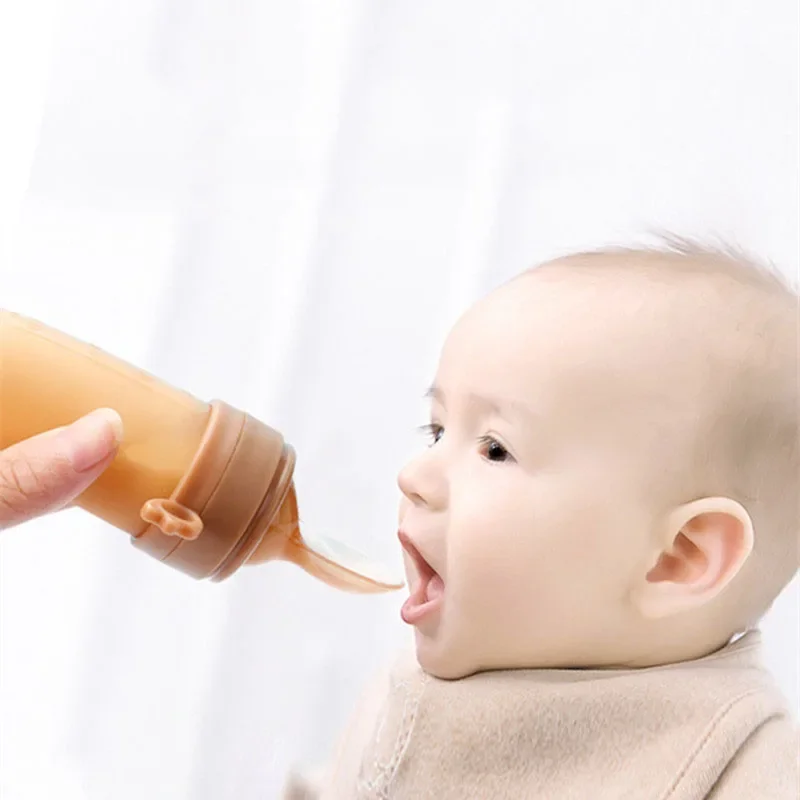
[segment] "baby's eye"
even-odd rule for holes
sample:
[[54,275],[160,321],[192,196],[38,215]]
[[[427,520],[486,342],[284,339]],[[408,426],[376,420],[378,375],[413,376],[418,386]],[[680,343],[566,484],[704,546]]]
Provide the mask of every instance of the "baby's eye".
[[485,436],[479,439],[483,450],[482,454],[488,461],[501,463],[506,462],[513,461],[513,458],[506,448],[491,436]]
[[441,438],[444,433],[444,429],[440,424],[432,423],[422,426],[421,430],[429,438],[429,446],[435,445]]

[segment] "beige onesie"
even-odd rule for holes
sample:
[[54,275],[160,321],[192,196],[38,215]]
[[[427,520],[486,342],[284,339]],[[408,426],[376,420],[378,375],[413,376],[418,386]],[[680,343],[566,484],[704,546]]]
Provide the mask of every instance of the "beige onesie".
[[449,683],[423,674],[412,657],[403,660],[375,685],[360,704],[331,769],[319,788],[288,787],[286,797],[320,800],[728,800],[798,800],[800,796],[798,728],[778,688],[762,663],[760,634],[754,631],[718,652],[697,661],[637,670],[524,670],[484,673]]

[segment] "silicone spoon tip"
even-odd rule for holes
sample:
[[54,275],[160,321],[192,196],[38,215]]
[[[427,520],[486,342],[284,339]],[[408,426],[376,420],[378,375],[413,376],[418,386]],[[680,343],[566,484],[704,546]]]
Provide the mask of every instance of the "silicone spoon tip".
[[405,581],[392,571],[370,560],[360,552],[338,541],[325,537],[310,538],[303,534],[302,543],[307,559],[300,565],[308,572],[327,583],[343,590],[359,593],[382,593],[400,590],[404,587]]

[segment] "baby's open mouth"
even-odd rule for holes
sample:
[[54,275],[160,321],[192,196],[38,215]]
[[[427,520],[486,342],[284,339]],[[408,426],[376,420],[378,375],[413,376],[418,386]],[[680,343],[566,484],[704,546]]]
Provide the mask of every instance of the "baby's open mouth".
[[402,619],[408,624],[415,625],[440,607],[444,593],[444,583],[442,578],[428,563],[422,556],[406,534],[399,532],[399,538],[402,546],[411,559],[417,575],[415,580],[411,581],[411,593],[401,610]]

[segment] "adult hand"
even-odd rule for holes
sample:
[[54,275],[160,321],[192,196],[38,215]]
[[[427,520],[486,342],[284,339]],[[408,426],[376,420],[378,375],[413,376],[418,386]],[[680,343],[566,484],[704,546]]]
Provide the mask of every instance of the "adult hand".
[[14,445],[0,452],[0,529],[7,528],[65,507],[94,482],[113,460],[122,437],[122,421],[117,413],[108,409],[98,409],[69,426],[44,433]]

